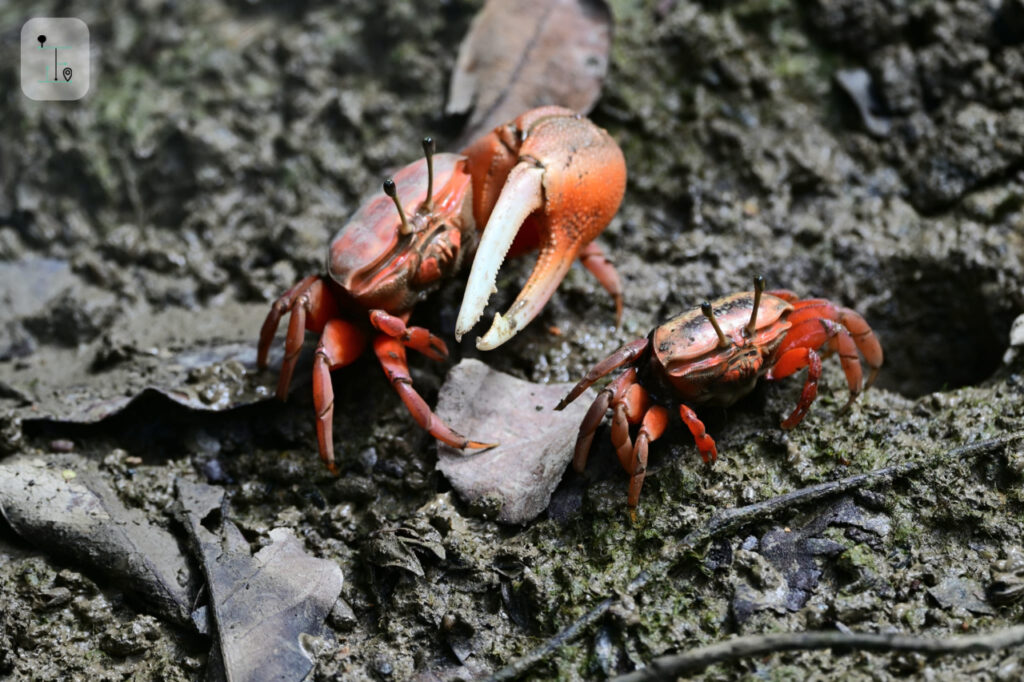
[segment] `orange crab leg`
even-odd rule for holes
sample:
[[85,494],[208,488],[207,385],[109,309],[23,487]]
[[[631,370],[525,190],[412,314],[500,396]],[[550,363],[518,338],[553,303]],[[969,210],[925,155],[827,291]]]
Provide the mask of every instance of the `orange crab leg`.
[[668,412],[663,406],[655,405],[650,407],[644,415],[633,449],[633,467],[631,473],[627,505],[631,508],[637,507],[646,472],[648,457],[648,445],[662,436],[668,425]]
[[[865,390],[871,386],[884,360],[883,352],[876,335],[861,315],[854,310],[836,305],[825,299],[807,299],[809,300],[794,302],[794,310],[787,319],[795,326],[803,321],[814,318],[823,318],[837,322],[847,330],[870,370],[864,389]],[[844,362],[844,370],[848,362]]]
[[290,311],[288,328],[285,341],[285,354],[281,367],[276,395],[282,401],[287,399],[288,390],[297,360],[302,348],[306,329],[320,333],[329,319],[337,315],[338,311],[334,298],[322,277],[312,276],[306,278],[275,302],[262,327],[257,359],[258,366],[265,367],[269,348],[284,310]]
[[[667,426],[668,414],[666,409],[657,405],[651,406],[649,394],[637,381],[637,370],[631,366],[602,390],[588,411],[580,427],[573,462],[574,469],[581,474],[584,469],[595,432],[610,405],[613,411],[611,430],[611,441],[621,465],[630,476],[629,507],[636,508],[645,476],[649,444],[662,436]],[[628,425],[642,423],[635,442],[630,437]]]
[[[574,453],[573,466],[578,473],[582,473],[585,467],[595,432],[597,428],[603,420],[610,404],[622,395],[628,387],[636,383],[636,368],[629,368],[600,391],[597,397],[591,405],[580,426]],[[615,438],[613,433],[613,444]]]
[[645,337],[624,345],[593,367],[556,406],[554,410],[561,410],[572,402],[588,388],[603,377],[622,366],[637,359],[648,349],[649,339]]
[[702,459],[706,463],[717,461],[717,449],[714,441],[706,432],[705,426],[692,409],[684,404],[680,404],[679,409],[680,416],[685,425],[687,426],[695,440],[695,443],[701,455]]
[[366,344],[366,335],[351,323],[342,319],[331,319],[325,325],[315,355],[313,369],[313,402],[317,417],[316,426],[320,457],[332,473],[338,474],[334,460],[333,441],[333,416],[334,394],[329,372],[354,362],[362,353]]
[[626,374],[630,375],[631,383],[613,397],[612,402],[613,414],[612,418],[611,439],[621,465],[628,472],[633,473],[635,467],[634,446],[629,434],[629,425],[639,423],[645,414],[650,404],[648,393],[636,381],[636,370],[631,368]]
[[[797,324],[790,329],[776,352],[780,359],[789,351],[801,347],[805,347],[817,350],[828,344],[829,352],[838,352],[851,395],[851,403],[861,393],[862,371],[860,360],[854,340],[848,331],[839,323],[820,317],[813,317]],[[790,373],[780,375],[777,362],[768,375],[769,379],[782,378]]]
[[381,310],[374,310],[370,312],[370,323],[380,331],[399,340],[407,347],[416,350],[431,359],[437,361],[443,361],[448,358],[448,350],[444,341],[425,328],[413,326],[407,326],[405,321],[400,317],[391,315]]
[[599,245],[594,242],[590,242],[580,251],[579,258],[581,263],[598,281],[613,299],[616,311],[616,326],[620,326],[623,310],[623,294],[621,282],[613,263],[606,255]]
[[806,415],[817,394],[817,386],[821,373],[821,359],[816,351],[808,347],[797,347],[784,352],[767,376],[770,380],[783,378],[792,374],[806,366],[809,371],[797,406],[788,418],[782,422],[781,428],[788,430],[799,424]]
[[318,275],[312,275],[303,279],[287,291],[275,301],[262,325],[258,347],[257,362],[258,368],[263,369],[267,366],[269,349],[277,330],[281,317],[291,309],[293,300],[299,292],[305,292],[314,282],[320,278]]
[[837,307],[839,321],[849,332],[870,370],[863,389],[866,390],[872,385],[884,361],[883,351],[876,335],[863,317],[854,310],[843,307]]
[[450,446],[460,449],[472,449],[490,448],[496,445],[469,440],[444,423],[431,409],[413,387],[405,352],[405,348],[401,340],[393,338],[385,334],[380,334],[375,337],[373,344],[375,352],[390,382],[417,423],[434,437]]

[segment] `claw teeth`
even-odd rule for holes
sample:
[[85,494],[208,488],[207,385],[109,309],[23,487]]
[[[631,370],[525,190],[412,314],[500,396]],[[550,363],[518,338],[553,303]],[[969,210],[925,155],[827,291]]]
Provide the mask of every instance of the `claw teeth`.
[[499,346],[516,334],[517,328],[515,321],[510,317],[503,317],[500,313],[496,313],[491,326],[487,333],[477,339],[476,346],[478,350],[491,350]]
[[480,320],[489,299],[497,291],[496,282],[499,269],[523,221],[534,211],[541,207],[543,196],[542,192],[543,172],[541,168],[527,164],[520,164],[512,169],[484,230],[474,259],[456,324],[456,339],[460,340]]

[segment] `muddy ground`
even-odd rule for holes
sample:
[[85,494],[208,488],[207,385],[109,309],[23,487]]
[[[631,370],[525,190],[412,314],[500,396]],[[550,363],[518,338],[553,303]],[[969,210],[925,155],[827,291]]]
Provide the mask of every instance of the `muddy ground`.
[[[441,116],[456,49],[480,3],[306,2],[137,2],[6,2],[0,12],[0,295],[0,404],[4,452],[46,456],[70,448],[95,460],[124,502],[185,540],[172,512],[174,477],[223,485],[230,493],[230,516],[256,550],[274,527],[292,527],[310,553],[338,562],[347,582],[316,655],[315,679],[466,679],[497,669],[533,648],[658,559],[664,542],[701,526],[715,510],[751,504],[797,488],[929,455],[1024,428],[1024,357],[1008,351],[1012,321],[1024,310],[1024,7],[1020,0],[787,0],[611,2],[616,21],[609,76],[593,117],[621,143],[631,172],[623,208],[601,238],[627,285],[624,324],[616,331],[611,304],[590,276],[575,267],[538,320],[509,344],[485,355],[451,338],[463,280],[453,281],[416,311],[415,322],[441,332],[454,352],[535,382],[574,380],[603,355],[687,306],[745,288],[758,272],[772,285],[829,298],[862,311],[883,342],[887,360],[876,385],[844,416],[845,384],[837,362],[828,360],[819,401],[799,429],[783,433],[778,424],[800,394],[796,379],[761,388],[732,409],[702,412],[720,451],[716,466],[703,466],[686,431],[674,426],[655,447],[636,524],[625,512],[626,480],[601,429],[587,475],[567,474],[546,515],[524,528],[501,527],[462,504],[435,470],[436,444],[413,423],[374,362],[362,361],[334,376],[342,477],[332,478],[318,461],[308,384],[300,378],[287,405],[267,400],[276,375],[254,371],[255,340],[267,303],[302,276],[320,270],[328,237],[387,171],[416,157],[422,134],[433,133],[443,149],[461,123]],[[630,670],[650,658],[745,633],[830,629],[946,635],[993,630],[1020,621],[1023,562],[1004,564],[1020,550],[1024,452],[1018,444],[764,520],[701,547],[528,674],[539,678],[594,679]],[[2,526],[0,530],[0,675],[18,679],[196,679],[206,668],[209,640],[147,613],[108,576],[60,561]],[[711,667],[699,679],[1019,678],[1024,661],[1018,651],[950,658],[825,652],[784,654]],[[31,16],[79,16],[92,29],[93,89],[80,103],[32,103],[18,87],[17,35]],[[439,538],[445,554],[420,553],[423,576],[380,564],[371,540],[402,526]],[[447,368],[417,357],[412,376],[432,403]],[[506,267],[497,306],[507,306],[531,264]]]

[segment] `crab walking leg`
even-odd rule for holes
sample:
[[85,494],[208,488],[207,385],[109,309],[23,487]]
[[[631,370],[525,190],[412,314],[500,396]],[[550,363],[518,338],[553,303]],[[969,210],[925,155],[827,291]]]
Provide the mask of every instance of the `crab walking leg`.
[[430,408],[413,387],[408,367],[404,346],[401,341],[384,334],[380,334],[375,337],[373,344],[375,352],[390,382],[417,423],[437,439],[455,448],[462,449],[471,448],[475,449],[490,448],[498,445],[469,440],[444,423]]
[[603,377],[622,366],[637,359],[647,350],[649,343],[649,338],[645,337],[624,345],[593,367],[556,406],[554,410],[561,410],[572,402],[588,388]]
[[821,359],[817,352],[811,348],[805,347],[799,347],[788,350],[781,355],[778,361],[765,378],[771,380],[780,379],[792,374],[806,366],[809,371],[798,403],[792,414],[781,423],[781,428],[788,430],[798,425],[806,415],[817,394],[817,386],[821,373]]
[[584,471],[596,430],[603,420],[610,405],[615,401],[621,398],[625,390],[636,382],[636,368],[629,368],[601,390],[589,409],[580,425],[574,453],[573,466],[578,474]]
[[620,326],[623,310],[623,293],[620,279],[612,261],[608,258],[600,246],[594,242],[590,242],[580,251],[579,258],[581,263],[598,281],[613,299],[616,311],[616,326]]
[[865,391],[872,385],[884,361],[883,351],[876,335],[863,317],[854,310],[838,306],[837,310],[840,323],[848,330],[870,370],[864,386]]
[[662,436],[668,425],[668,410],[661,406],[655,405],[649,408],[645,414],[633,448],[633,468],[631,474],[627,503],[630,508],[636,508],[645,477],[648,458],[648,446]]
[[320,278],[318,275],[312,275],[303,279],[287,291],[275,301],[262,325],[258,347],[257,362],[258,368],[263,369],[267,366],[268,353],[279,324],[280,320],[284,313],[291,309],[294,298],[300,293],[308,289],[314,282]]
[[790,314],[789,319],[794,325],[804,320],[814,317],[826,318],[842,325],[849,333],[870,371],[864,386],[864,390],[870,387],[883,363],[884,355],[876,335],[863,317],[858,312],[845,307],[837,306],[826,299],[810,299],[794,303],[794,312]]
[[338,474],[334,461],[333,442],[333,416],[334,394],[329,372],[354,362],[362,353],[366,344],[366,335],[350,322],[340,319],[333,319],[328,321],[324,327],[315,355],[313,369],[313,401],[317,416],[316,426],[320,457],[332,473]]
[[680,417],[691,433],[702,458],[705,463],[714,462],[717,460],[717,449],[714,441],[706,432],[705,426],[692,409],[684,404],[680,404],[679,409]]
[[650,404],[650,400],[646,391],[636,381],[636,370],[631,368],[625,375],[629,375],[630,383],[622,388],[612,399],[613,414],[612,418],[611,439],[620,463],[625,470],[632,474],[635,468],[634,451],[634,446],[629,434],[629,425],[640,423]]
[[[498,271],[519,229],[528,216],[542,206],[544,168],[519,162],[510,172],[500,196],[483,231],[471,269],[455,329],[456,340],[460,340],[479,320],[490,297],[496,290],[495,285]],[[495,325],[499,325],[500,315],[495,316]]]
[[370,314],[370,320],[375,328],[391,337],[398,339],[407,347],[416,350],[431,359],[437,361],[443,361],[448,358],[448,350],[443,340],[433,334],[425,328],[413,326],[407,326],[405,321],[400,317],[391,315],[381,310],[372,310]]
[[288,329],[285,341],[285,355],[282,363],[276,395],[282,401],[287,400],[288,390],[297,360],[302,348],[306,329],[318,333],[323,330],[328,320],[337,313],[337,307],[323,279],[318,276],[308,287],[297,292],[292,301]]
[[[863,375],[859,355],[852,336],[841,324],[821,317],[813,317],[794,325],[788,332],[777,352],[779,359],[789,351],[801,347],[805,347],[817,350],[827,345],[830,353],[837,352],[845,375],[850,393],[850,403],[856,400],[861,392]],[[777,364],[769,373],[769,378],[781,378],[778,368]]]
[[608,409],[613,391],[606,387],[598,395],[588,410],[580,426],[574,451],[573,468],[578,473],[582,473],[585,469],[593,439],[597,428],[603,420]]

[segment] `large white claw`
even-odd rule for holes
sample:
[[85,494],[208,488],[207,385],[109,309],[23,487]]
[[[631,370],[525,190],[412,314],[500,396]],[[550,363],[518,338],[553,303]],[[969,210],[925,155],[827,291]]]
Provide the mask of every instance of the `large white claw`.
[[[472,265],[462,304],[456,323],[455,336],[458,341],[479,321],[490,297],[496,290],[495,285],[498,271],[519,229],[526,218],[543,205],[543,168],[532,164],[521,162],[512,169],[484,230]],[[498,345],[514,335],[516,328],[506,329]],[[499,326],[503,320],[500,315],[496,315],[495,326]],[[482,338],[476,344],[484,350],[495,346],[481,347]]]
[[479,350],[491,350],[501,345],[513,337],[537,315],[552,295],[566,274],[574,259],[574,253],[561,252],[559,249],[542,246],[538,256],[538,261],[528,281],[516,299],[504,315],[496,314],[491,327],[483,336],[477,339],[476,346]]

